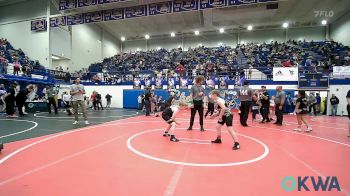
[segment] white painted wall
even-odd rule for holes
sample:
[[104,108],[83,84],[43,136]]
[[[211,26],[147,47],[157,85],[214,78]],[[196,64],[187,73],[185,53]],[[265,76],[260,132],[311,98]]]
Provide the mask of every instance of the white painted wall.
[[330,26],[330,37],[335,41],[343,43],[345,45],[350,46],[350,38],[349,34],[350,30],[350,12],[348,12],[348,13],[338,19],[333,23]]
[[49,56],[49,38],[47,32],[31,32],[31,25],[30,21],[24,21],[5,25],[0,25],[0,37],[6,38],[16,49],[21,48],[24,52],[30,59],[35,60],[39,60],[40,63],[48,68],[49,64],[48,58]]
[[39,60],[41,64],[47,67],[50,65],[48,60],[49,54],[49,38],[47,32],[32,32],[30,20],[37,18],[41,18],[46,17],[47,0],[31,0],[24,2],[1,7],[0,8],[0,37],[6,38],[16,49],[20,48],[28,55],[30,59],[35,60]]
[[119,40],[114,37],[110,34],[95,24],[86,24],[82,25],[78,25],[72,26],[72,50],[71,48],[72,53],[71,60],[70,64],[71,64],[70,70],[74,71],[75,70],[79,70],[83,68],[87,68],[91,63],[101,62],[104,58],[112,56],[116,54],[120,51],[120,44]]
[[[58,28],[50,28],[50,44],[52,56],[53,55],[64,57],[70,59],[72,56],[72,47],[71,32],[70,32],[68,27],[62,27]],[[51,66],[54,67],[56,66]]]
[[104,107],[106,103],[105,97],[107,94],[107,93],[111,95],[112,96],[111,103],[111,107],[122,108],[123,106],[123,89],[133,89],[133,86],[129,85],[130,86],[85,86],[86,96],[90,97],[93,91],[96,91],[101,94],[102,98],[102,103]]
[[[25,20],[37,18],[42,17],[46,17],[47,11],[47,0],[29,0],[19,3],[17,3],[1,7],[0,8],[0,24],[7,23],[11,23]],[[5,0],[8,1],[12,1],[10,0]]]
[[331,114],[331,110],[329,98],[330,98],[332,94],[335,94],[338,98],[340,102],[338,105],[337,115],[347,115],[347,104],[346,97],[347,93],[350,89],[350,85],[330,85],[328,97],[327,108],[327,113],[328,115]]
[[296,28],[292,28],[288,29],[288,39],[295,40],[303,40],[305,39],[307,41],[322,41],[326,40],[326,27],[324,26],[320,26],[316,27],[312,27]]

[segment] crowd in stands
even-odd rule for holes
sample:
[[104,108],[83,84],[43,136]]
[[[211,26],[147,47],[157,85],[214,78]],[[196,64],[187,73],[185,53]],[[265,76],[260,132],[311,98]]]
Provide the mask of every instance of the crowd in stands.
[[[29,57],[25,55],[21,48],[17,49],[13,48],[13,46],[6,40],[8,39],[1,38],[0,41],[0,74],[8,74],[19,75],[26,76],[30,76],[31,71],[35,69],[36,70],[44,70],[45,68],[44,66],[40,65],[39,61],[34,61],[29,59]],[[9,67],[9,66],[13,66],[12,71],[13,69],[13,73],[8,73]]]
[[[105,58],[102,62],[92,64],[88,67],[76,72],[70,73],[68,69],[64,70],[61,66],[57,66],[55,70],[66,74],[59,76],[67,81],[71,78],[80,77],[83,81],[119,83],[126,81],[133,81],[135,77],[146,78],[160,78],[164,80],[170,77],[185,77],[191,79],[198,75],[203,75],[209,77],[216,77],[225,76],[232,80],[245,74],[248,78],[251,77],[252,70],[256,69],[264,73],[268,76],[271,75],[273,67],[291,67],[298,66],[300,71],[306,73],[322,73],[327,75],[332,71],[332,67],[341,65],[346,66],[350,66],[350,51],[349,47],[333,41],[312,42],[290,40],[286,42],[255,43],[239,44],[234,48],[223,46],[210,48],[202,46],[194,48],[189,48],[186,52],[181,48],[177,48],[170,50],[162,49],[156,50],[121,53],[109,58]],[[0,74],[8,74],[30,76],[31,70],[41,70],[46,69],[39,62],[30,60],[21,49],[14,49],[6,39],[0,38]],[[8,73],[8,66],[13,66],[13,73]]]
[[[249,71],[247,75],[251,75],[252,69],[257,69],[267,74],[272,74],[272,67],[293,67],[298,66],[301,71],[305,73],[322,73],[328,75],[332,70],[332,66],[350,66],[350,52],[349,48],[339,43],[331,41],[321,42],[315,42],[297,41],[294,40],[281,43],[275,42],[261,44],[257,43],[239,44],[235,48],[220,46],[222,47],[209,48],[202,46],[195,48],[189,48],[186,52],[179,48],[173,49],[169,51],[165,49],[124,53],[118,54],[110,58],[106,58],[101,62],[90,65],[88,69],[80,71],[81,77],[86,76],[93,81],[116,81],[129,81],[143,73],[151,72],[153,76],[158,78],[177,77],[185,77],[192,78],[197,75],[214,76],[226,75],[231,79],[235,76],[240,75],[243,70]],[[100,76],[92,73],[101,73]]]

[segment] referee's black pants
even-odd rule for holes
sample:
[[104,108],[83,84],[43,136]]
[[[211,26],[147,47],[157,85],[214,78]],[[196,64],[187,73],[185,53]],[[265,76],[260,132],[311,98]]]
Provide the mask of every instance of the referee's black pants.
[[241,111],[240,116],[240,121],[241,125],[247,125],[247,121],[249,113],[249,112],[251,105],[251,101],[241,101],[240,110]]
[[275,107],[275,113],[277,120],[276,119],[276,124],[280,124],[281,125],[283,121],[283,106],[281,110],[280,111],[279,106],[281,106],[281,104],[276,104]]
[[261,106],[261,110],[260,112],[263,118],[262,122],[263,121],[265,121],[269,122],[270,120],[268,115],[269,113],[269,106],[268,104],[264,104]]
[[194,107],[192,109],[191,107],[191,112],[190,127],[194,126],[193,125],[196,112],[198,111],[200,119],[200,126],[203,126],[203,117],[204,113],[203,102],[202,100],[196,101],[197,100],[193,100]]

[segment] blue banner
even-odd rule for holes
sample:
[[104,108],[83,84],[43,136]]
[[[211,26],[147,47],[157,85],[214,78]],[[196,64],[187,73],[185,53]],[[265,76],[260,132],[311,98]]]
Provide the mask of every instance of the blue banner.
[[147,16],[147,5],[141,5],[143,6],[138,6],[127,8],[125,8],[125,18],[131,18]]
[[67,25],[73,25],[82,24],[84,23],[84,19],[83,14],[78,14],[76,15],[68,15],[67,18]]
[[72,9],[76,8],[76,5],[75,0],[60,0],[59,5],[59,10],[63,10]]
[[156,15],[172,13],[172,2],[162,2],[164,3],[160,3],[150,4],[149,7],[149,15]]
[[119,2],[123,2],[127,0],[98,0],[98,4],[114,3]]
[[263,3],[272,2],[276,2],[278,0],[258,0],[259,3]]
[[42,31],[46,31],[47,29],[47,23],[45,19],[41,19],[43,20],[39,20],[31,21],[31,31],[35,31],[37,32]]
[[105,10],[103,15],[104,17],[104,21],[117,20],[125,19],[124,18],[124,9],[112,9],[110,10]]
[[257,0],[228,0],[228,6],[233,6],[246,5],[253,4],[257,3]]
[[102,15],[102,11],[96,11],[98,12],[85,13],[84,16],[84,22],[86,23],[90,23],[99,22],[103,21]]
[[173,12],[177,12],[192,11],[198,10],[198,1],[196,0],[175,0],[173,3]]
[[87,6],[96,5],[98,0],[77,0],[77,7],[83,7]]
[[61,17],[50,18],[50,27],[53,27],[66,26],[67,22],[66,20],[66,16],[59,16]]
[[227,2],[226,1],[228,0],[200,0],[200,9],[216,8],[225,7]]

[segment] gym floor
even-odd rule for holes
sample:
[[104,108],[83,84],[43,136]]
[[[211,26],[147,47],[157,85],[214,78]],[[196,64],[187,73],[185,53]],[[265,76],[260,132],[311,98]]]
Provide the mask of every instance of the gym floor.
[[[234,115],[234,128],[239,134],[241,149],[236,151],[231,150],[232,140],[227,132],[223,133],[223,144],[211,144],[210,140],[215,139],[216,135],[215,128],[217,120],[205,119],[205,132],[200,132],[197,118],[193,131],[185,131],[189,124],[189,110],[184,110],[179,113],[180,124],[175,131],[176,136],[180,139],[180,143],[173,143],[162,136],[166,124],[158,117],[146,117],[133,110],[114,109],[109,111],[89,111],[90,126],[72,125],[73,118],[62,114],[57,115],[44,113],[40,113],[23,118],[15,119],[0,118],[0,141],[5,143],[5,148],[0,155],[0,196],[23,195],[27,196],[50,195],[189,195],[316,195],[350,195],[350,177],[348,172],[350,163],[350,140],[347,136],[348,132],[348,118],[320,116],[308,118],[314,130],[310,133],[292,131],[296,126],[296,116],[285,115],[285,124],[281,127],[270,124],[262,124],[249,120],[249,127],[243,127],[239,125],[238,113]],[[342,191],[334,189],[330,192],[316,192],[310,188],[310,192],[295,190],[287,193],[282,187],[282,180],[287,176],[312,176],[325,178],[329,176],[336,176]],[[311,180],[305,183],[311,187]]]

